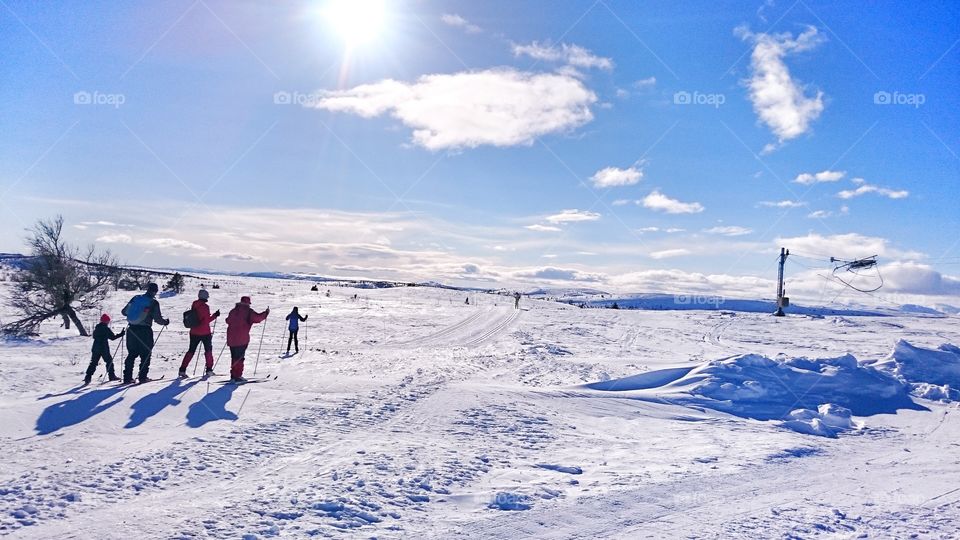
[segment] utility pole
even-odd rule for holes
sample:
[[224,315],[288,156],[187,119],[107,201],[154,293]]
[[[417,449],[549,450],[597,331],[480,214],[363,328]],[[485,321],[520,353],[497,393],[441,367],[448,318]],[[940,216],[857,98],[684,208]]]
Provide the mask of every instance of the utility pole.
[[777,300],[777,309],[774,315],[780,317],[785,316],[783,308],[789,306],[789,298],[785,297],[784,282],[784,269],[785,263],[789,254],[789,250],[782,247],[779,259],[778,279]]

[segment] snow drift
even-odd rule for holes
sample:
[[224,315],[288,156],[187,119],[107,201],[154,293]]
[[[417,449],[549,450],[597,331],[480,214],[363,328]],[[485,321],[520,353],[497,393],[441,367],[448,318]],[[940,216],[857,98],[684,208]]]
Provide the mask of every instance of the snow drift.
[[654,371],[619,379],[589,384],[584,388],[606,392],[628,392],[637,399],[654,398],[688,406],[706,407],[749,419],[783,421],[783,426],[803,433],[833,437],[838,432],[862,427],[854,418],[882,414],[894,414],[901,409],[928,410],[914,401],[913,397],[929,399],[957,399],[960,395],[960,347],[946,344],[935,350],[919,348],[901,339],[888,357],[880,361],[860,362],[852,355],[818,359],[777,357],[771,358],[755,354],[745,354],[704,363],[692,368],[675,368]]
[[873,367],[888,374],[908,386],[912,394],[920,398],[951,401],[960,400],[960,347],[950,344],[944,344],[936,349],[926,349],[915,346],[904,340],[899,340],[890,355],[879,361],[872,363]]

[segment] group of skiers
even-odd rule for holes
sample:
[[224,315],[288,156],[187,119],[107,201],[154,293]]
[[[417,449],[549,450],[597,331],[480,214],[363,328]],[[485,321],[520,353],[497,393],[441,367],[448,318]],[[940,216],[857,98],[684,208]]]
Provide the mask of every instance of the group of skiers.
[[[140,359],[137,381],[141,383],[149,381],[149,370],[154,343],[153,322],[165,327],[170,324],[170,320],[163,317],[157,295],[160,289],[156,283],[149,283],[145,293],[133,297],[120,312],[127,318],[128,327],[116,335],[109,327],[112,318],[104,313],[93,331],[93,343],[91,360],[85,374],[84,384],[90,383],[100,361],[104,359],[109,381],[121,380],[116,374],[109,342],[126,336],[127,355],[124,361],[122,384],[134,384],[133,370],[136,359]],[[186,371],[199,346],[203,345],[205,362],[204,377],[215,376],[212,338],[216,323],[221,314],[219,310],[212,313],[208,305],[209,293],[206,289],[200,289],[198,296],[184,316],[184,323],[189,329],[189,345],[179,367],[179,378],[187,378]],[[230,380],[235,383],[248,382],[243,376],[245,354],[250,342],[250,332],[253,326],[266,320],[270,312],[269,308],[259,313],[252,309],[250,296],[243,296],[227,316],[227,343],[231,357]],[[290,354],[291,344],[299,354],[299,323],[307,320],[308,316],[299,314],[298,307],[294,307],[287,316],[289,336],[287,342],[286,355]],[[515,309],[519,309],[521,296],[519,292],[514,295]]]
[[[108,314],[103,314],[93,333],[93,343],[91,360],[85,374],[84,383],[89,385],[100,361],[104,359],[109,381],[121,380],[116,374],[109,342],[125,336],[128,353],[124,361],[122,384],[144,383],[151,380],[148,375],[154,342],[153,323],[166,327],[171,321],[163,317],[157,295],[160,287],[155,283],[149,283],[144,294],[134,296],[120,312],[127,318],[128,327],[116,335],[109,327],[111,319]],[[203,344],[205,364],[204,377],[213,376],[214,360],[212,339],[217,320],[221,314],[219,310],[212,313],[208,305],[209,295],[207,290],[201,289],[191,307],[184,315],[184,323],[189,329],[189,344],[179,368],[179,377],[187,378],[186,371],[199,346]],[[270,312],[269,307],[262,312],[254,311],[250,296],[243,296],[226,317],[227,331],[227,344],[231,356],[230,381],[236,383],[248,382],[243,376],[245,354],[250,342],[250,333],[253,326],[266,320]],[[307,316],[299,314],[298,308],[294,307],[291,313],[286,317],[290,334],[287,345],[287,355],[292,343],[299,354],[299,323],[307,320]],[[133,378],[133,368],[138,357],[140,361],[137,379]]]

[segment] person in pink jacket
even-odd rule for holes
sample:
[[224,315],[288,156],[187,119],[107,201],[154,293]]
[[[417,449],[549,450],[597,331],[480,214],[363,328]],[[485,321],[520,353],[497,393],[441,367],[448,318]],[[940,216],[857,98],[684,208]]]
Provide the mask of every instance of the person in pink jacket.
[[209,324],[220,316],[219,310],[212,314],[208,305],[209,294],[207,290],[201,289],[198,294],[198,299],[193,302],[191,308],[195,313],[198,324],[190,329],[189,336],[189,347],[183,358],[179,371],[179,375],[182,379],[187,377],[186,371],[199,345],[203,344],[205,359],[205,378],[213,375],[214,358],[212,348],[212,331]]
[[227,316],[227,343],[231,353],[231,382],[243,382],[247,381],[242,377],[245,353],[250,341],[250,331],[253,325],[265,321],[270,311],[268,307],[263,313],[256,313],[251,307],[251,300],[249,296],[243,296]]

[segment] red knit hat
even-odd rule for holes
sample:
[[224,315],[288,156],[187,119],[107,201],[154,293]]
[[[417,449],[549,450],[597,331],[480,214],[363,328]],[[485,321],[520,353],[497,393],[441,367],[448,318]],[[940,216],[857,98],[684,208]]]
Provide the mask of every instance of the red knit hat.
[[240,303],[249,305],[253,302],[251,302],[251,298],[248,296],[242,296],[240,302]]
[[100,321],[102,323],[109,323],[111,320],[110,316],[107,314],[102,314]]

